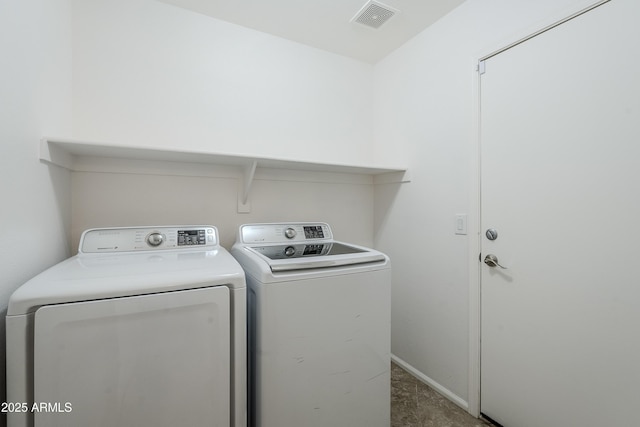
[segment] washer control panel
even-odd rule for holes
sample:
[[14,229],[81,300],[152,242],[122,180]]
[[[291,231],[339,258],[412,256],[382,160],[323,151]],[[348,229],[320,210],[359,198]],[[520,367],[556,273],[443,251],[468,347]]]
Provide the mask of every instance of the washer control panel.
[[333,236],[329,225],[325,223],[267,223],[265,224],[247,224],[240,227],[240,242],[249,244],[260,243],[308,242],[313,241],[333,240]]
[[83,232],[80,243],[79,253],[98,253],[144,251],[194,249],[198,248],[205,249],[212,249],[218,246],[218,233],[216,228],[212,226],[163,226],[159,227],[135,227],[91,229]]

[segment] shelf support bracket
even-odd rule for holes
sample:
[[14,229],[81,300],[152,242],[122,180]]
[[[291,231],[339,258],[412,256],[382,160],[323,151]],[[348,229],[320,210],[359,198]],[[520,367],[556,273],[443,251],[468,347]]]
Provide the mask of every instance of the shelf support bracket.
[[238,183],[239,187],[238,192],[238,200],[237,213],[250,213],[251,209],[251,204],[249,198],[250,191],[253,183],[258,161],[254,160],[249,164],[245,165],[239,178]]
[[378,185],[379,184],[393,184],[406,183],[411,182],[411,176],[409,170],[405,170],[403,171],[395,172],[391,172],[380,174],[374,176],[374,184]]
[[69,170],[73,170],[73,155],[55,145],[55,143],[50,141],[46,138],[42,138],[39,142],[39,159],[43,162],[55,165]]

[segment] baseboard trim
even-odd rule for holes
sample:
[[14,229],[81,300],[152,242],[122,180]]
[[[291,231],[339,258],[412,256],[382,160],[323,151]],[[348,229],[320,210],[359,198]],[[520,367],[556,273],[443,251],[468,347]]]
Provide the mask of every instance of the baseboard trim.
[[454,393],[418,370],[408,363],[391,353],[391,360],[403,369],[419,380],[435,390],[455,404],[469,413],[469,403]]

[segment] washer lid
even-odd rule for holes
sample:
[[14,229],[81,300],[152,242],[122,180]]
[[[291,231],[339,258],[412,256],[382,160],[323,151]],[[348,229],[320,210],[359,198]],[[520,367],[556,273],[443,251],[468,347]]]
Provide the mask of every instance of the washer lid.
[[35,277],[17,289],[10,298],[7,315],[17,315],[31,312],[44,305],[61,303],[157,293],[219,285],[234,288],[245,287],[244,273],[238,262],[223,248],[219,247],[212,250],[203,250],[111,253],[107,254],[77,255],[54,266]]
[[251,246],[247,248],[260,256],[266,258],[272,272],[278,272],[322,268],[381,262],[386,262],[386,256],[379,252],[362,247],[355,246],[333,241],[329,242],[302,244],[280,245]]

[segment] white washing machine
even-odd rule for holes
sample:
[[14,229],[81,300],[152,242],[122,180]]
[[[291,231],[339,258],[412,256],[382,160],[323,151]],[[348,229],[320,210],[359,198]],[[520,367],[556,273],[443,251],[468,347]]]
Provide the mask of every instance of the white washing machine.
[[375,250],[334,241],[331,229],[326,223],[279,223],[275,224],[248,224],[240,227],[237,241],[231,252],[245,270],[248,291],[249,369],[249,426],[256,427],[388,427],[390,423],[390,294],[391,274],[389,257]]
[[246,288],[243,270],[229,253],[219,245],[217,229],[212,226],[177,226],[95,229],[85,231],[82,235],[78,254],[52,267],[18,288],[10,298],[7,315],[7,401],[13,405],[8,414],[8,427],[54,427],[119,426],[154,427],[197,426],[244,427],[246,423]]

